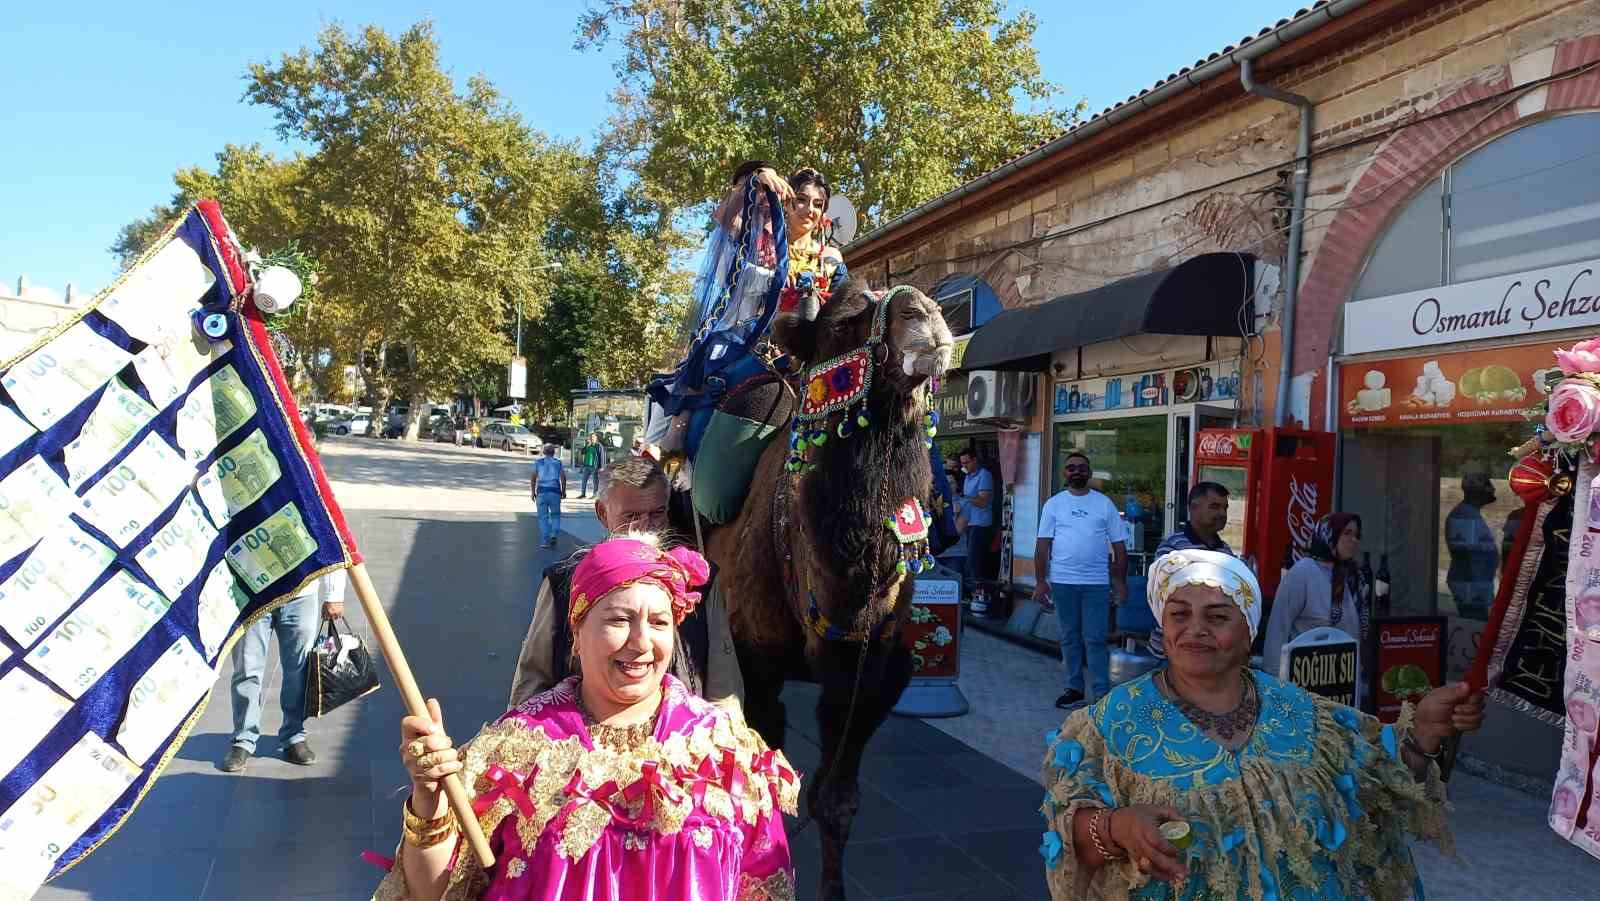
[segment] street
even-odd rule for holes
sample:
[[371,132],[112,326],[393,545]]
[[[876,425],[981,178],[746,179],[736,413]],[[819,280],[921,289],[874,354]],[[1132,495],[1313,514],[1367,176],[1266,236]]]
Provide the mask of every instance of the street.
[[[359,857],[366,850],[391,855],[398,838],[406,780],[397,755],[400,700],[391,685],[310,725],[310,743],[321,759],[304,769],[276,757],[278,669],[268,669],[262,743],[243,774],[225,775],[216,768],[230,741],[229,666],[224,666],[210,704],[175,760],[125,827],[99,850],[38,894],[39,899],[346,899],[367,897],[381,874]],[[589,501],[568,500],[558,549],[540,552],[527,487],[528,459],[491,451],[353,438],[327,440],[322,458],[422,688],[440,699],[449,731],[461,741],[501,712],[541,568],[600,532]],[[1044,733],[1062,720],[1050,703],[1058,691],[1059,665],[1051,658],[983,634],[967,631],[961,684],[974,709],[963,718],[923,721],[893,717],[874,738],[864,763],[862,803],[846,864],[853,898],[1046,898],[1039,856],[1038,767]],[[1590,857],[1557,839],[1543,824],[1545,801],[1461,773],[1452,782],[1457,849],[1469,866],[1425,848],[1417,852],[1430,898],[1571,898],[1587,895]],[[785,693],[791,715],[789,758],[805,774],[818,762],[810,686],[794,685]],[[789,824],[802,899],[815,895],[817,830]],[[351,626],[371,639],[353,595],[349,604]]]

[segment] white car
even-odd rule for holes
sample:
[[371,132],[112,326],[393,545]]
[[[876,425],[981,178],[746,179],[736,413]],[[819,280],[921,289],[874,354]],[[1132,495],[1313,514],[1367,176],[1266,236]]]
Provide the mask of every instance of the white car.
[[366,435],[370,422],[370,415],[362,414],[346,420],[342,420],[331,426],[329,430],[332,434],[341,435]]
[[480,432],[479,442],[482,447],[495,448],[510,452],[532,453],[543,445],[540,438],[523,426],[499,421],[485,424]]

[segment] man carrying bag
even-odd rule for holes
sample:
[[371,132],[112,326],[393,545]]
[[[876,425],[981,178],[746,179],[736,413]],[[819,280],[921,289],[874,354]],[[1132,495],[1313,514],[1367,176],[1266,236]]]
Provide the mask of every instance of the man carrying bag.
[[322,630],[306,662],[305,713],[307,717],[323,716],[342,705],[377,690],[379,684],[375,660],[359,637],[353,633],[343,616],[343,596],[349,579],[345,570],[337,570],[318,579],[318,598],[333,599],[334,603],[325,603]]

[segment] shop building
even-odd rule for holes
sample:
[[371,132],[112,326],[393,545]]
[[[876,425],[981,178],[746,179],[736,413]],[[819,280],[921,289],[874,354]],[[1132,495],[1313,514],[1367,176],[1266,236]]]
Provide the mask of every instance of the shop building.
[[[1180,525],[1196,428],[1297,424],[1338,433],[1334,505],[1362,513],[1374,569],[1388,553],[1394,610],[1450,617],[1452,673],[1473,655],[1485,597],[1497,586],[1506,527],[1516,504],[1505,480],[1509,450],[1529,434],[1519,408],[1537,402],[1535,371],[1550,365],[1549,347],[1600,333],[1594,260],[1600,260],[1600,104],[1600,4],[1590,0],[1334,0],[1315,5],[1175,74],[1019,157],[859,237],[845,252],[852,271],[880,284],[911,283],[927,291],[951,276],[983,278],[1007,311],[973,332],[962,368],[1029,371],[1042,380],[1035,408],[998,436],[1002,466],[1029,470],[1034,498],[1015,498],[1019,519],[1059,488],[1061,457],[1074,446],[1090,451],[1101,487],[1136,528],[1132,552]],[[1465,749],[1513,772],[1547,778],[1559,732],[1508,712]],[[1013,578],[1031,584],[1031,538],[1018,526]],[[1152,280],[1170,282],[1176,310],[1200,309],[1187,320],[1165,308]],[[1193,395],[1209,376],[1212,395]]]

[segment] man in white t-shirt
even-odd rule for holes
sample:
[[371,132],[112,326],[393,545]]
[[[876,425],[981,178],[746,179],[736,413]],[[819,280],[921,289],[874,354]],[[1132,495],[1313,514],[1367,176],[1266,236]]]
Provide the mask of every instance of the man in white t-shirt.
[[1087,487],[1092,471],[1089,457],[1077,451],[1070,453],[1063,464],[1067,489],[1050,498],[1044,505],[1038,530],[1035,554],[1035,600],[1053,600],[1060,625],[1060,645],[1065,674],[1065,689],[1055,703],[1062,709],[1085,700],[1084,664],[1086,659],[1091,689],[1097,699],[1109,691],[1109,653],[1107,645],[1111,602],[1119,603],[1127,597],[1126,525],[1110,498]]

